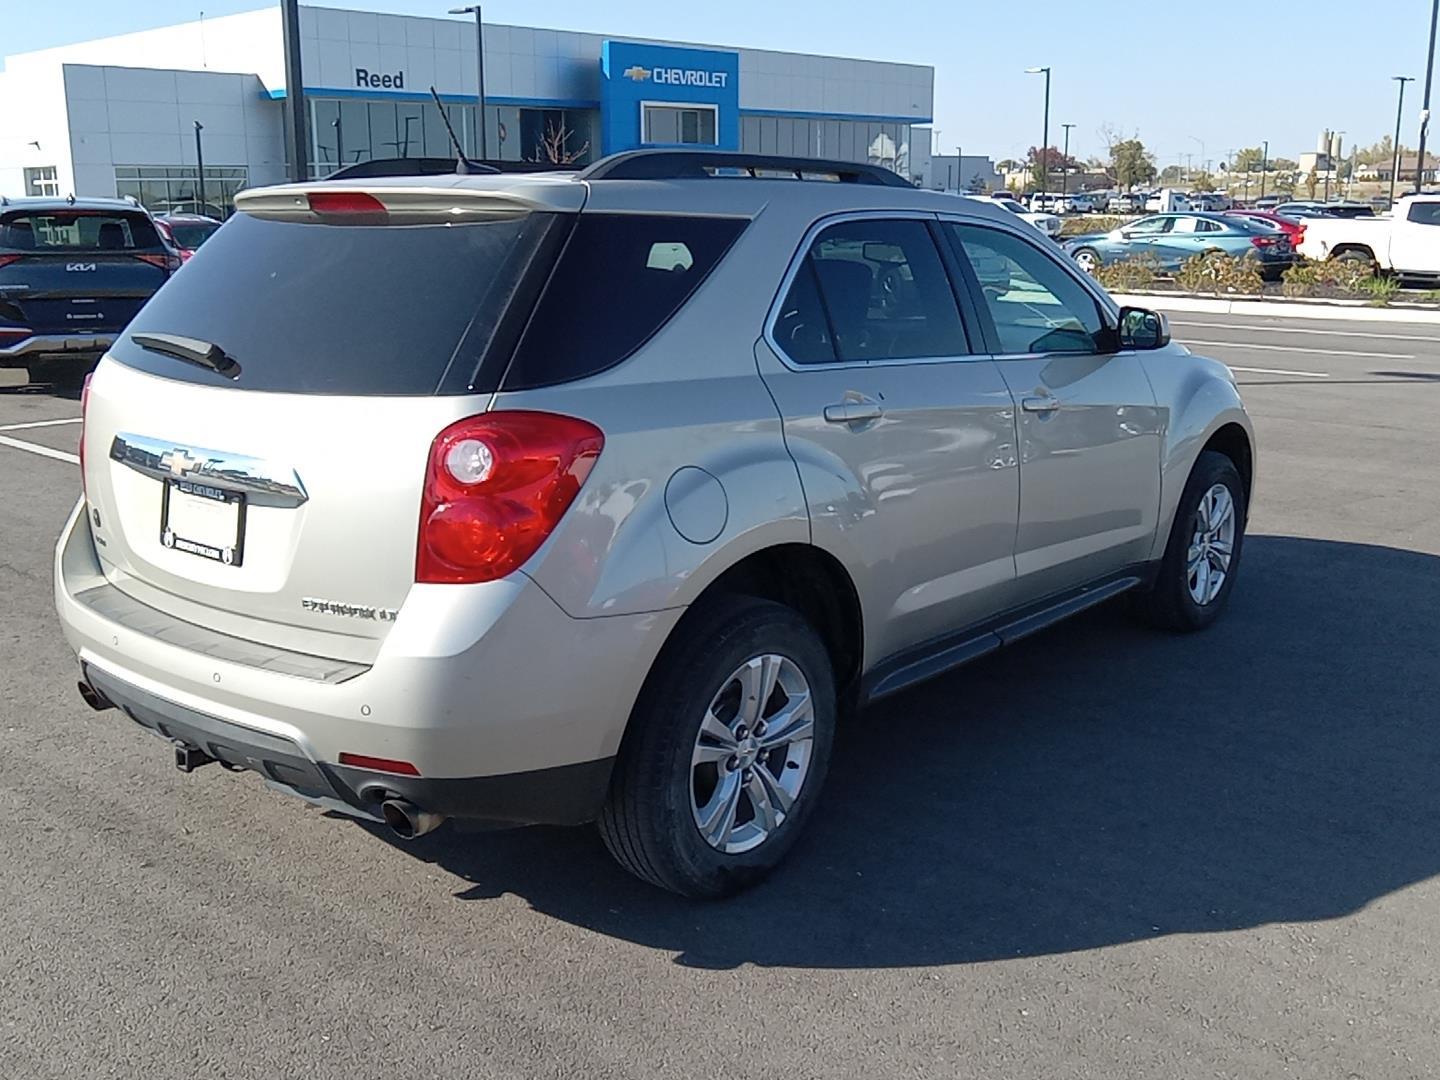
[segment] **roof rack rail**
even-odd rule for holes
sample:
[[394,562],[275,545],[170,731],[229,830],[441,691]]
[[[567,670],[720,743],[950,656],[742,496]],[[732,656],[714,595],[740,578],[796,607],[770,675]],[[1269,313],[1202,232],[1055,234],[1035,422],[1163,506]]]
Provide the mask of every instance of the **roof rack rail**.
[[373,159],[345,166],[322,177],[327,181],[386,177],[452,175],[480,175],[513,173],[576,172],[576,166],[548,163],[501,161],[466,161],[463,170],[455,158],[423,157]]
[[731,176],[812,179],[878,186],[913,187],[906,179],[882,166],[813,158],[763,155],[729,151],[703,150],[643,149],[622,152],[605,157],[580,172],[577,180],[642,180],[723,178]]

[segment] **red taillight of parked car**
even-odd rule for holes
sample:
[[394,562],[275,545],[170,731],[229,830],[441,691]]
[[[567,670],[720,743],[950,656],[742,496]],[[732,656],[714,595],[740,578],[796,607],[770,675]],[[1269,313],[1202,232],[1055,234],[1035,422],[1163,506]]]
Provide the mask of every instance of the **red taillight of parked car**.
[[555,414],[523,411],[501,411],[461,420],[442,431],[431,445],[422,499],[416,565],[417,583],[475,583],[502,578],[523,565],[550,535],[575,498],[604,446],[603,432],[585,421]]
[[23,256],[19,254],[0,254],[0,267],[4,267],[20,260]]
[[139,260],[171,272],[179,269],[182,264],[181,255],[172,253],[158,254],[143,253],[134,255]]
[[1252,245],[1258,248],[1268,248],[1276,246],[1281,242],[1280,238],[1272,236],[1259,235],[1251,238]]

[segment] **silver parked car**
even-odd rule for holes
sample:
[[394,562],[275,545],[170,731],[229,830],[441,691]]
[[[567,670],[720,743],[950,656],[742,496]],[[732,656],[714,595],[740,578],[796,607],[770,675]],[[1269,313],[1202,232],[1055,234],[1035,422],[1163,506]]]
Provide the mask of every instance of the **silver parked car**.
[[1228,368],[1171,342],[1162,316],[1117,305],[1047,240],[1003,208],[914,189],[878,167],[669,150],[614,155],[576,174],[439,176],[311,183],[243,192],[236,214],[136,317],[94,374],[85,393],[81,498],[58,544],[54,595],[67,638],[79,654],[82,696],[163,736],[185,772],[213,762],[413,838],[450,818],[497,823],[598,823],[611,852],[641,878],[688,896],[723,896],[776,866],[817,809],[842,707],[886,697],[1121,593],[1158,626],[1198,631],[1220,615],[1235,585],[1254,473],[1253,432]]

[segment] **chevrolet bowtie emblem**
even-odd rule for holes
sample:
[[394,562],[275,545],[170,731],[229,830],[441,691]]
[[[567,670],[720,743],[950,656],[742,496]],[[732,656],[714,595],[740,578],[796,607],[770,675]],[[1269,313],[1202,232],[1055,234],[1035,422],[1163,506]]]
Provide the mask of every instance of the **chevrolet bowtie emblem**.
[[651,75],[651,70],[642,66],[636,65],[627,69],[623,72],[623,76],[637,82],[642,82],[648,80]]
[[170,472],[174,477],[182,477],[191,469],[201,464],[201,460],[190,456],[185,449],[177,448],[161,456],[159,464]]

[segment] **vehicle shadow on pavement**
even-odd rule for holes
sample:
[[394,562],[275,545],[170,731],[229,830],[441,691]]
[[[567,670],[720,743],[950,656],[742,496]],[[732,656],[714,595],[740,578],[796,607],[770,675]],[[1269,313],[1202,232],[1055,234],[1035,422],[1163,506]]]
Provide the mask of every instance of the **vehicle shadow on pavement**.
[[404,849],[471,882],[463,900],[517,893],[542,913],[601,933],[675,953],[677,963],[711,969],[742,965],[832,968],[937,965],[1068,952],[1170,935],[1335,918],[1440,871],[1440,710],[1435,693],[1440,635],[1440,558],[1410,551],[1276,536],[1251,536],[1233,608],[1215,628],[1199,636],[1171,636],[1137,628],[1115,604],[867,711],[840,744],[820,811],[786,865],[768,882],[733,901],[689,903],[635,882],[610,862],[594,830],[537,829],[467,836],[443,830]]

